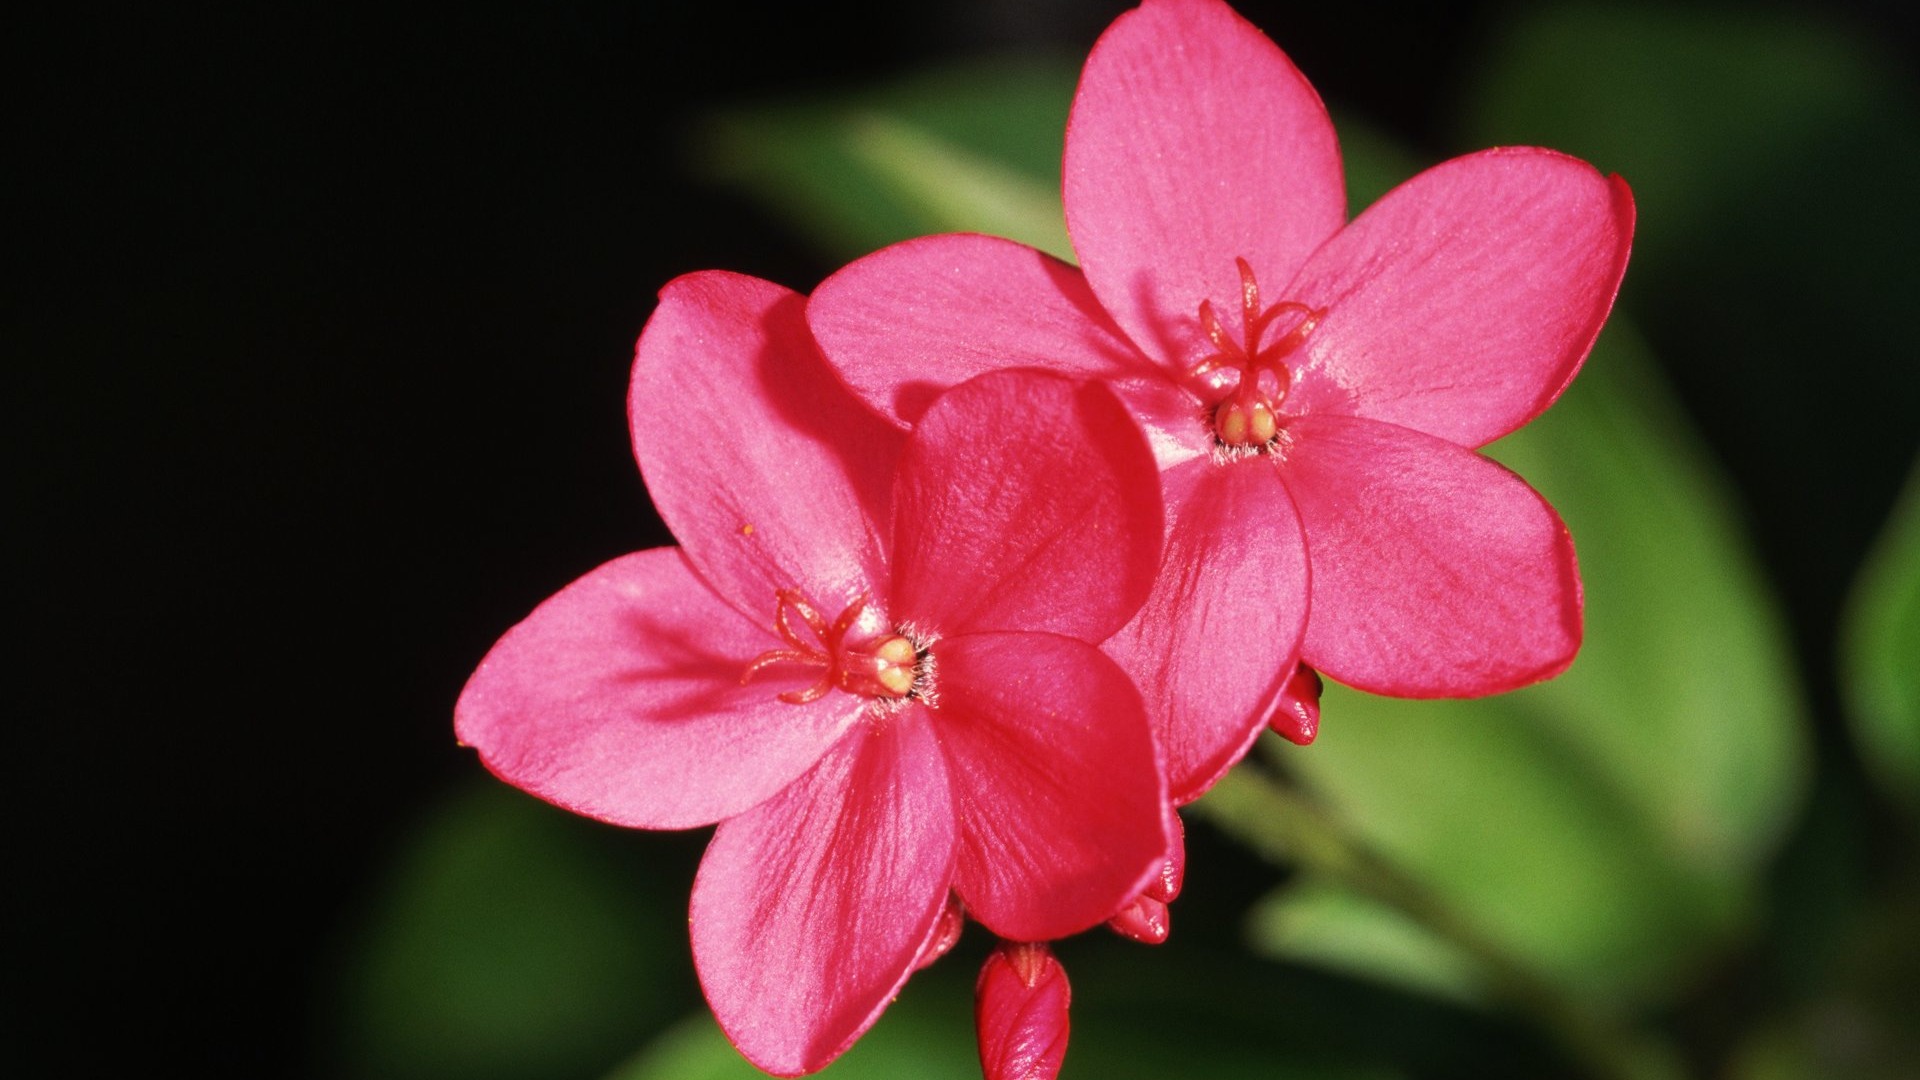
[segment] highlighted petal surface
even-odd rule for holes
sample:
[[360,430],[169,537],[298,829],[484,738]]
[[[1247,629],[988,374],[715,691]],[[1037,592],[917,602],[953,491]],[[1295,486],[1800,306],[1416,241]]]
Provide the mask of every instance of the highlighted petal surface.
[[1171,519],[1166,553],[1154,589],[1136,617],[1102,647],[1131,674],[1157,727],[1173,800],[1182,803],[1198,796],[1250,746],[1293,667],[1308,614],[1307,552],[1295,510],[1269,459],[1253,458],[1222,466],[1202,459],[1162,474]]
[[1271,41],[1218,0],[1148,0],[1140,8],[1121,16],[1097,42],[1087,62],[1070,116],[1064,162],[1064,196],[1069,232],[1088,281],[1114,319],[1150,357],[1178,365],[1203,344],[1195,315],[1202,299],[1220,304],[1241,296],[1235,257],[1248,259],[1263,283],[1288,281],[1312,251],[1346,222],[1343,179],[1333,127],[1315,90]]
[[975,919],[1003,938],[1033,941],[1063,937],[1104,921],[1146,888],[1169,848],[1161,782],[1148,724],[1137,692],[1119,667],[1090,644],[1046,633],[971,634],[935,643],[937,707],[932,711],[948,758],[962,835],[955,887]]
[[992,630],[1042,630],[1099,642],[1133,615],[1152,583],[1159,560],[1163,514],[1156,467],[1144,437],[1117,398],[1104,387],[1029,370],[985,374],[949,391],[921,418],[903,455],[896,483],[894,616],[937,636]]
[[1622,180],[1603,176],[1587,163],[1552,151],[1515,147],[1485,151],[1435,166],[1390,192],[1314,255],[1286,296],[1328,312],[1306,343],[1288,407],[1307,412],[1362,416],[1410,427],[1467,446],[1481,446],[1519,427],[1545,409],[1575,375],[1607,316],[1625,269],[1633,223],[1632,197]]
[[1511,689],[1555,675],[1571,662],[1581,637],[1581,592],[1571,539],[1554,510],[1518,476],[1472,451],[1415,431],[1367,420],[1327,416],[1299,420],[1289,429],[1296,438],[1282,469],[1303,523],[1312,562],[1311,613],[1301,659],[1337,680],[1370,692],[1407,697],[1474,696]]
[[771,622],[779,588],[797,588],[815,602],[836,612],[866,590],[884,607],[887,487],[902,438],[896,430],[858,405],[819,358],[804,323],[804,298],[775,284],[736,274],[703,271],[669,283],[639,342],[628,402],[634,449],[655,505],[697,569],[721,595],[756,622]]
[[631,554],[598,568],[549,599],[497,643],[470,679],[456,706],[456,732],[503,779],[562,807],[615,824],[660,829],[705,825],[745,810],[769,798],[809,768],[859,713],[861,702],[839,693],[803,707],[779,702],[765,685],[739,686],[739,675],[751,658],[775,643],[772,635],[744,620],[694,575],[677,549],[665,548]]
[[920,710],[907,709],[887,720],[858,725],[810,772],[771,801],[720,825],[699,870],[692,899],[692,945],[702,984],[723,1030],[744,1055],[765,1071],[786,1077],[822,1068],[871,1025],[907,978],[945,908],[954,860],[954,812],[939,749]]
[[1002,238],[956,233],[895,244],[846,266],[823,282],[808,301],[807,319],[823,350],[843,379],[872,407],[911,425],[940,392],[984,372],[1010,367],[1038,367],[1086,379],[1146,366],[1100,307],[1078,270],[1048,255]]

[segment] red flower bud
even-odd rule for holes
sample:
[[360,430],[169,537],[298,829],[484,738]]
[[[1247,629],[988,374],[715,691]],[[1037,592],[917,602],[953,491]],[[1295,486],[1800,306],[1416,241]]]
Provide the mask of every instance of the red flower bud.
[[1316,671],[1304,663],[1299,663],[1283,690],[1282,697],[1268,723],[1272,730],[1293,743],[1304,746],[1310,744],[1317,734],[1320,715],[1320,699],[1324,684]]
[[1055,1080],[1066,1050],[1069,1030],[1070,985],[1064,970],[1044,943],[1002,942],[986,961],[977,984],[976,1023],[984,1080]]
[[1167,905],[1146,894],[1142,894],[1108,921],[1108,926],[1121,935],[1146,944],[1159,944],[1165,941],[1170,931],[1170,915]]

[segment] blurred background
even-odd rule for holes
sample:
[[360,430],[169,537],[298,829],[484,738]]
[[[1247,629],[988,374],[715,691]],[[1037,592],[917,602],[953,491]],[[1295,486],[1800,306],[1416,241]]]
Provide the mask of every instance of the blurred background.
[[[1064,251],[1056,197],[1061,125],[1084,51],[1125,4],[1058,0],[801,5],[473,5],[437,12],[289,5],[220,10],[80,6],[8,16],[9,339],[20,633],[8,960],[7,1051],[14,1076],[97,1076],[162,1066],[203,1076],[655,1080],[752,1075],[711,1028],[690,969],[684,907],[705,834],[630,833],[567,816],[494,781],[451,737],[451,704],[487,646],[544,597],[611,556],[667,542],[627,450],[624,397],[632,343],[666,280],[697,268],[733,268],[806,290],[848,257],[918,232],[977,228]],[[1332,690],[1314,747],[1262,746],[1249,776],[1189,812],[1190,883],[1157,950],[1092,933],[1060,947],[1077,992],[1067,1077],[1920,1076],[1920,495],[1911,479],[1919,439],[1920,129],[1913,36],[1889,1],[1834,4],[1240,4],[1318,86],[1340,129],[1356,211],[1422,166],[1490,144],[1543,143],[1627,176],[1641,210],[1635,253],[1613,323],[1568,397],[1537,424],[1493,449],[1559,506],[1579,543],[1590,609],[1587,649],[1562,680],[1490,702],[1401,705]],[[969,992],[988,937],[974,928],[830,1075],[974,1076]],[[1314,851],[1329,835],[1417,892],[1417,911]]]

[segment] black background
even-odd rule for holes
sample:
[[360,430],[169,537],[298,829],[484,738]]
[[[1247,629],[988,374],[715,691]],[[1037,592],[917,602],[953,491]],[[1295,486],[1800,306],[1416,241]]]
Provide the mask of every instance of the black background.
[[[319,956],[406,818],[479,764],[453,743],[449,716],[462,681],[494,638],[547,594],[610,556],[666,542],[626,449],[624,397],[631,345],[665,280],[694,268],[734,268],[806,290],[832,269],[744,199],[689,175],[685,150],[700,116],[725,104],[863,83],[946,59],[1009,47],[1081,54],[1122,5],[1055,0],[889,6],[708,3],[479,7],[430,12],[292,4],[192,13],[162,5],[9,16],[9,245],[22,274],[8,290],[9,454],[15,465],[16,678],[28,691],[9,711],[13,754],[8,1040],[29,1075],[89,1075],[165,1065],[199,1076],[309,1073],[310,1011]],[[1243,12],[1277,38],[1330,101],[1373,119],[1431,158],[1447,153],[1438,124],[1487,5],[1352,6],[1246,3]],[[1826,632],[1844,573],[1884,514],[1903,466],[1892,459],[1856,475],[1829,522],[1773,527],[1765,554],[1811,638]],[[1697,388],[1686,397],[1710,435],[1739,427]],[[1733,463],[1750,499],[1770,481]],[[1881,10],[1861,6],[1854,17],[1886,29]],[[1793,565],[1802,548],[1825,553],[1818,566]]]

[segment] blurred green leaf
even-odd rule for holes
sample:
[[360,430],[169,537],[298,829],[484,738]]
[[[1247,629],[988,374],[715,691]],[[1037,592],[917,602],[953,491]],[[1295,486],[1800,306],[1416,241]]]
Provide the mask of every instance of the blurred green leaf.
[[1488,997],[1487,979],[1478,961],[1452,944],[1437,937],[1398,910],[1343,888],[1308,881],[1293,883],[1265,899],[1252,914],[1251,931],[1256,946],[1271,955],[1375,979],[1462,1003],[1483,1003]]
[[1585,580],[1586,639],[1568,674],[1512,697],[1594,765],[1671,855],[1700,874],[1730,883],[1747,878],[1770,852],[1796,803],[1806,769],[1806,715],[1782,615],[1761,574],[1724,481],[1675,404],[1629,323],[1617,317],[1587,367],[1562,400],[1538,420],[1488,450],[1547,496],[1572,529]]
[[1320,740],[1310,749],[1284,751],[1283,760],[1365,837],[1513,953],[1589,996],[1619,1000],[1656,998],[1680,989],[1673,981],[1736,931],[1754,900],[1756,869],[1780,832],[1802,782],[1802,714],[1780,618],[1759,579],[1723,490],[1628,330],[1616,322],[1571,390],[1544,417],[1491,450],[1552,500],[1569,524],[1579,550],[1587,600],[1586,644],[1574,666],[1558,680],[1512,694],[1478,701],[1403,702],[1329,688]]
[[444,803],[414,830],[353,949],[346,972],[338,1054],[341,1074],[377,1080],[527,1080],[596,1075],[648,1037],[652,1027],[685,1007],[664,997],[680,987],[661,970],[687,966],[683,908],[668,908],[615,866],[599,843],[608,827],[579,819],[490,780]]
[[[1232,1029],[1202,1042],[1167,1038],[1165,1029],[1113,1022],[1115,1018],[1076,1003],[1072,1020],[1073,1033],[1062,1074],[1065,1079],[1164,1080],[1170,1076],[1200,1080],[1392,1080],[1395,1074],[1382,1069],[1294,1061],[1269,1046],[1251,1044]],[[979,1080],[980,1070],[974,1036],[970,993],[958,980],[945,977],[931,993],[914,984],[844,1056],[815,1075],[825,1080]],[[765,1080],[729,1043],[711,1017],[702,1014],[680,1024],[605,1080]]]
[[[958,1001],[942,1015],[902,1002],[898,1003],[843,1056],[815,1075],[827,1080],[893,1080],[902,1076],[934,1080],[979,1080],[979,1063],[973,1040],[970,1002]],[[766,1075],[747,1062],[728,1042],[711,1016],[704,1013],[677,1026],[637,1057],[610,1075],[606,1080],[764,1080]]]
[[916,77],[892,85],[796,104],[744,109],[716,117],[700,150],[707,171],[736,185],[780,211],[836,258],[851,258],[903,239],[944,231],[977,231],[1006,236],[1070,259],[1059,198],[1059,168],[1066,113],[1078,71],[1076,62],[1027,60],[977,64]]
[[1918,464],[1856,584],[1847,617],[1842,664],[1851,722],[1865,761],[1889,794],[1911,811],[1920,812],[1920,468]]

